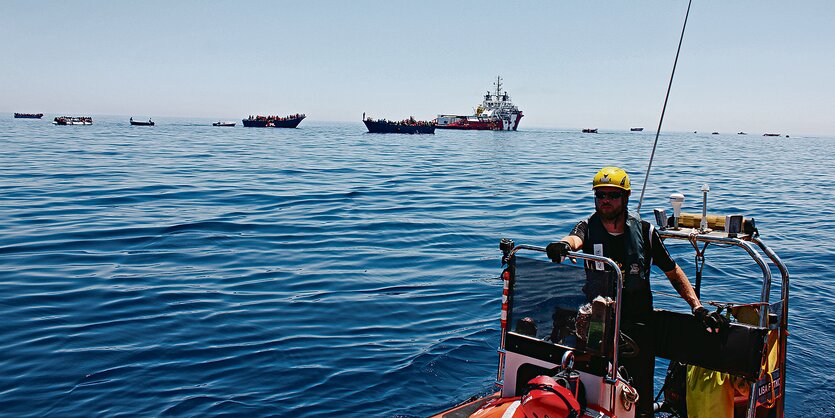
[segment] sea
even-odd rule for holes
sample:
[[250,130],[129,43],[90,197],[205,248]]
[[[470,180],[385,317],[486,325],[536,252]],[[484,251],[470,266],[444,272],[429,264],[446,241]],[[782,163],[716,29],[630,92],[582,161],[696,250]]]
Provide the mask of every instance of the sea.
[[[502,286],[499,239],[542,246],[563,236],[593,211],[591,179],[601,166],[617,165],[630,172],[634,191],[629,206],[636,210],[656,132],[601,129],[599,134],[583,134],[577,129],[533,129],[522,123],[519,132],[436,131],[434,135],[368,134],[362,124],[303,121],[297,129],[213,127],[208,119],[154,118],[155,127],[128,126],[128,117],[95,116],[92,126],[53,126],[49,114],[41,120],[14,119],[7,113],[0,120],[0,415],[47,417],[138,416],[423,417],[494,389],[498,356]],[[764,137],[760,133],[710,135],[711,127],[694,127],[695,132],[661,132],[641,212],[649,220],[655,207],[670,211],[669,194],[683,192],[685,212],[701,212],[703,184],[709,185],[708,212],[754,217],[762,239],[783,259],[790,273],[790,329],[786,377],[787,416],[835,416],[835,325],[832,304],[835,289],[834,138],[814,136]],[[759,294],[763,276],[742,249],[708,247],[702,294],[703,300],[749,300]],[[670,243],[667,248],[691,279],[694,275],[694,250],[688,242]],[[656,295],[656,306],[687,311],[683,300]],[[653,291],[674,293],[662,273],[653,272]],[[656,391],[662,384],[665,368],[656,368]]]

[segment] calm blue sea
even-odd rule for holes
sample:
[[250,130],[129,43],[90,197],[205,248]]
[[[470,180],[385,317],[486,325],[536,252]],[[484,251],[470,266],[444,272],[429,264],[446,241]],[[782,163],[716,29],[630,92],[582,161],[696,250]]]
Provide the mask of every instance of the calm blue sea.
[[[126,117],[96,117],[94,126],[52,126],[50,114],[42,120],[16,120],[6,113],[0,125],[0,416],[95,416],[424,416],[491,389],[496,370],[501,288],[499,238],[540,245],[561,237],[592,210],[590,178],[603,165],[620,165],[630,171],[636,190],[642,184],[654,134],[606,131],[596,135],[567,130],[525,130],[517,132],[439,132],[429,136],[367,134],[361,123],[328,124],[305,120],[298,129],[215,128],[210,121],[156,118],[156,127],[130,127]],[[735,212],[756,218],[762,237],[787,263],[792,281],[786,416],[835,416],[835,325],[832,302],[835,291],[835,186],[831,168],[835,155],[835,138],[811,137],[772,138],[708,133],[663,133],[642,212],[649,218],[653,207],[666,207],[671,192],[686,194],[685,210],[699,211],[701,184],[709,183],[711,213]],[[744,293],[758,295],[760,276],[740,250],[709,249],[703,297],[721,300]],[[670,244],[670,251],[692,278],[694,254],[689,244]],[[661,274],[654,275],[654,290],[673,292]],[[670,307],[685,309],[684,302],[671,301]]]

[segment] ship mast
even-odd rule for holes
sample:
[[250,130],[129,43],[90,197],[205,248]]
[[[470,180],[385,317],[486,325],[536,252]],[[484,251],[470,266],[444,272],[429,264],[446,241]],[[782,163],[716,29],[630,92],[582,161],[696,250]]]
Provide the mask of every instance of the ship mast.
[[497,76],[497,82],[493,84],[496,86],[496,90],[495,94],[497,99],[497,101],[500,96],[502,83],[501,82],[501,77],[499,76]]

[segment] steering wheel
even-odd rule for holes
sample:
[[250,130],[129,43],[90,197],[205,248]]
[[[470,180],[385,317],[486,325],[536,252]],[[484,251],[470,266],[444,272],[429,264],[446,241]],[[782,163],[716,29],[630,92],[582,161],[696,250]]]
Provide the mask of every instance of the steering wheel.
[[621,331],[620,334],[619,349],[619,353],[621,357],[630,358],[638,356],[640,352],[640,348],[636,342],[630,337]]

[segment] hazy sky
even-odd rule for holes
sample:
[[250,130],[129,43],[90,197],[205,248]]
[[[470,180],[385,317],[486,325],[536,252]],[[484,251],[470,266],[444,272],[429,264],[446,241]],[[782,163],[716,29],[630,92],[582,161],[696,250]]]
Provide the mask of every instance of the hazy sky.
[[[520,127],[543,127],[621,129],[637,126],[656,129],[687,3],[683,0],[576,1],[316,1],[236,2],[182,1],[0,1],[0,111],[72,114],[198,117],[236,119],[251,114],[305,113],[314,121],[358,121],[364,111],[375,117],[432,119],[438,113],[470,114],[498,74],[503,76],[507,92],[526,115]],[[666,130],[835,134],[835,1],[694,0],[664,125]]]

